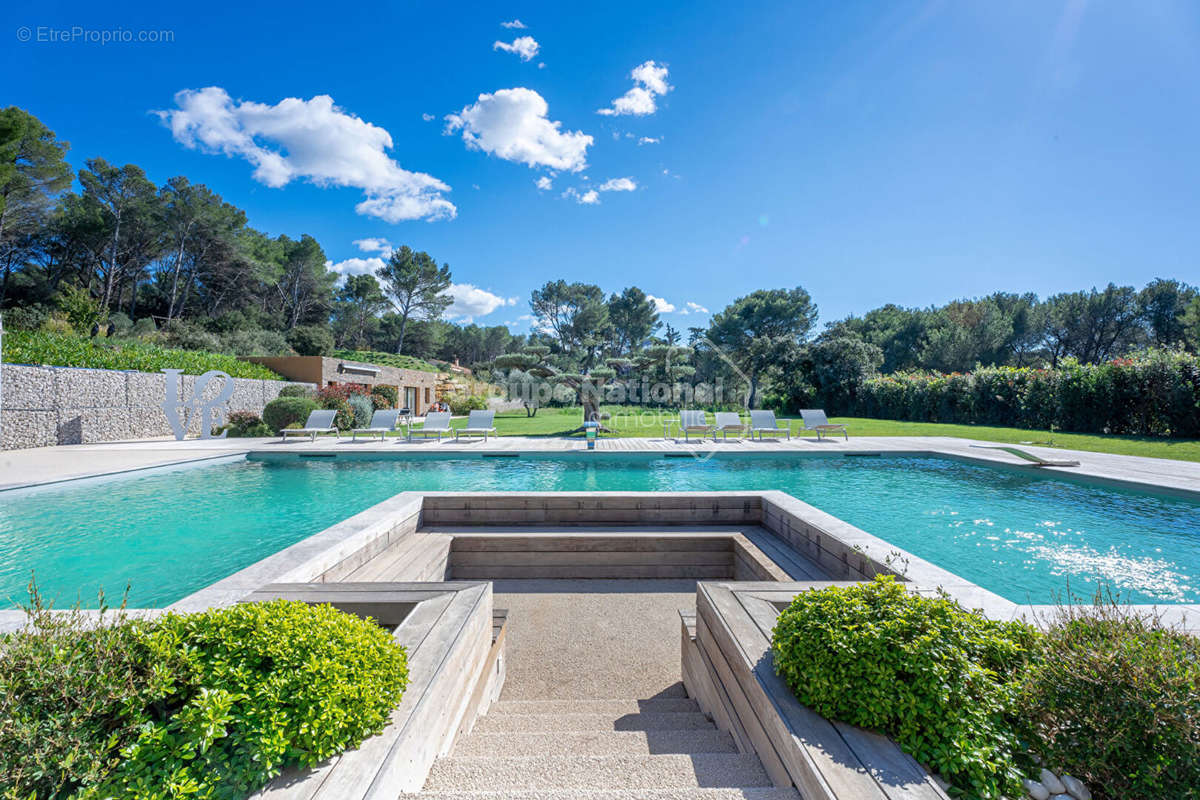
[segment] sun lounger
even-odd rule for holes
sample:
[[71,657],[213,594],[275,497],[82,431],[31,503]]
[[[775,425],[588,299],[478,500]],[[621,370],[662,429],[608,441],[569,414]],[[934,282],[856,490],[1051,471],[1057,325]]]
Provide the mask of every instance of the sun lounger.
[[848,435],[845,424],[830,424],[823,409],[800,410],[803,421],[803,430],[816,431],[819,441],[824,434],[835,434],[839,432],[848,440]]
[[418,435],[426,438],[431,435],[436,435],[440,442],[441,434],[451,434],[450,424],[451,412],[432,412],[425,415],[422,427],[416,428],[410,425],[408,435],[409,440]]
[[338,430],[335,424],[336,410],[316,410],[311,412],[303,427],[299,429],[282,429],[282,441],[286,442],[290,435],[309,435],[314,443],[317,434],[332,432],[336,438],[340,438]]
[[751,410],[750,415],[750,434],[752,441],[756,432],[760,441],[764,435],[775,435],[784,434],[790,441],[790,425],[786,427],[780,427],[772,410]]
[[721,432],[723,440],[727,440],[727,436],[729,432],[736,432],[735,438],[739,440],[744,436],[746,426],[742,421],[739,413],[735,412],[715,412],[715,422],[712,429],[715,441],[715,432]]
[[401,411],[394,409],[388,410],[375,410],[368,426],[363,428],[357,428],[352,431],[352,441],[356,439],[357,434],[372,435],[378,434],[382,442],[387,434],[395,429]]
[[493,424],[495,412],[491,410],[471,410],[469,414],[467,424],[463,427],[454,431],[455,442],[461,436],[482,436],[486,443],[489,434],[493,434],[497,431]]

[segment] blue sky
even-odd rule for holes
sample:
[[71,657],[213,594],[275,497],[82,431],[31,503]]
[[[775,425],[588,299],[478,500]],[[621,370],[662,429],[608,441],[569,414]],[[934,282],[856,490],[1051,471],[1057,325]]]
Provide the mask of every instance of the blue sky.
[[[304,4],[255,8],[130,3],[119,9],[75,2],[4,8],[4,103],[26,107],[72,144],[72,164],[93,156],[139,164],[158,182],[182,173],[246,210],[252,225],[271,234],[314,234],[343,270],[376,256],[354,243],[374,239],[425,249],[450,266],[461,295],[458,311],[480,323],[527,325],[529,291],[553,278],[593,282],[612,292],[636,284],[676,309],[662,317],[680,329],[706,320],[687,304],[714,311],[755,288],[805,286],[827,322],[889,302],[919,306],[1001,290],[1052,293],[1114,282],[1139,285],[1158,276],[1199,282],[1200,7],[1191,2],[987,2],[831,3],[480,3]],[[169,43],[48,42],[49,30],[171,30]]]

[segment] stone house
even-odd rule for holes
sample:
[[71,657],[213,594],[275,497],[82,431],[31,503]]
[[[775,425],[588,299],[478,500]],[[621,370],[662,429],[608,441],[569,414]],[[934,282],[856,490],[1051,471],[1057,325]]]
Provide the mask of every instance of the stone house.
[[430,404],[436,401],[435,393],[438,377],[436,373],[320,356],[286,356],[282,357],[247,357],[243,360],[261,364],[293,381],[315,384],[319,387],[341,384],[353,384],[369,388],[378,385],[388,385],[397,388],[401,407],[411,409],[414,414],[423,415]]

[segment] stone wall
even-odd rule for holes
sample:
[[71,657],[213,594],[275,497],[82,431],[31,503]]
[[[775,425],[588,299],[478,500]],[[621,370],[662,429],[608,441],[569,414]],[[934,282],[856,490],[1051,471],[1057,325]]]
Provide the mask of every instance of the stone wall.
[[[167,437],[174,435],[162,407],[166,389],[166,376],[161,373],[3,364],[2,372],[2,396],[0,400],[0,449],[9,449]],[[265,404],[276,397],[284,386],[293,385],[283,381],[236,378],[229,410],[261,413]],[[184,398],[191,398],[196,376],[181,376],[181,393]],[[201,420],[189,419],[189,435],[199,435]],[[219,381],[211,381],[205,393],[214,397],[221,389]]]

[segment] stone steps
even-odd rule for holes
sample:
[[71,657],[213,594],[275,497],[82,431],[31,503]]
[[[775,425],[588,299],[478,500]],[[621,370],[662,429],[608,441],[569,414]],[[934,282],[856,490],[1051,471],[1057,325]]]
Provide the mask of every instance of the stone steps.
[[773,784],[755,755],[735,753],[699,753],[691,754],[587,756],[578,754],[565,756],[554,755],[487,757],[453,755],[435,762],[425,785],[425,792],[523,790],[768,787]]
[[700,713],[700,707],[694,699],[682,697],[648,699],[584,700],[543,701],[533,700],[502,700],[492,706],[489,714],[568,714],[575,713],[623,715],[645,713]]
[[474,731],[481,733],[503,733],[569,731],[630,731],[712,729],[713,725],[705,715],[699,712],[651,712],[647,713],[541,713],[519,714],[490,713],[476,722]]
[[702,753],[737,753],[736,745],[729,734],[713,729],[676,729],[638,731],[572,731],[517,733],[474,733],[455,746],[455,756],[542,755],[644,755]]
[[423,800],[801,800],[800,795],[792,788],[756,787],[735,788],[622,789],[618,790],[590,789],[556,790],[454,791],[424,792],[414,795],[401,795],[401,797]]

